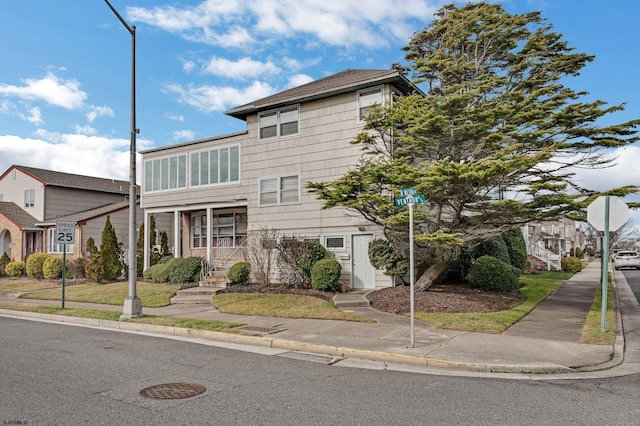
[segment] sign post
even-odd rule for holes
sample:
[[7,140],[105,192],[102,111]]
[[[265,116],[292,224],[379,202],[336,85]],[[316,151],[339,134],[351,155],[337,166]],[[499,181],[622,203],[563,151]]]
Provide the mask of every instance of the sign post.
[[409,238],[410,260],[409,273],[410,271],[410,347],[415,348],[414,313],[414,298],[415,300],[414,286],[415,277],[414,270],[414,247],[413,224],[413,208],[414,204],[424,204],[425,198],[423,194],[418,195],[415,188],[401,188],[401,198],[397,198],[394,204],[398,207],[409,206]]
[[602,260],[602,275],[601,279],[602,289],[601,322],[601,331],[603,334],[606,330],[606,317],[607,303],[608,281],[609,245],[609,232],[617,230],[628,221],[629,217],[628,206],[621,200],[617,197],[611,196],[600,196],[587,207],[587,221],[599,231],[603,231]]
[[56,226],[55,239],[57,244],[63,244],[62,279],[62,287],[61,308],[65,309],[65,291],[66,269],[66,252],[67,244],[74,244],[75,238],[75,222],[69,222],[57,221]]

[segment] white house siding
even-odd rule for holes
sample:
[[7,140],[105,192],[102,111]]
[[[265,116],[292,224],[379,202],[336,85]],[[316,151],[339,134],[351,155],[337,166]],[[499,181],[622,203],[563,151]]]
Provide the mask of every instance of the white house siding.
[[[18,169],[14,169],[7,174],[0,182],[0,194],[3,194],[3,201],[8,202],[12,202],[23,209],[38,220],[44,220],[45,216],[45,192],[43,183]],[[34,189],[34,206],[26,208],[24,203],[25,199],[25,190]]]

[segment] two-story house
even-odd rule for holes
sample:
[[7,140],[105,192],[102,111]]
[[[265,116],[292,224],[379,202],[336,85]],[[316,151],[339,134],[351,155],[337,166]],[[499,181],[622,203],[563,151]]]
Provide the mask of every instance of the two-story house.
[[[99,246],[107,214],[115,229],[119,241],[126,241],[128,234],[129,182],[117,180],[78,175],[16,165],[13,165],[0,176],[0,255],[5,252],[13,260],[24,260],[32,252],[46,252],[52,254],[61,254],[64,249],[69,253],[70,259],[83,256],[88,238],[92,237]],[[76,223],[75,236],[76,244],[64,246],[56,243],[54,236],[56,221],[71,221]]]
[[[293,236],[319,240],[341,262],[343,269],[342,281],[357,289],[373,289],[392,285],[392,279],[373,268],[368,259],[368,244],[375,238],[383,238],[381,230],[357,214],[341,208],[322,209],[323,203],[305,189],[307,182],[330,181],[341,176],[357,164],[362,154],[359,146],[349,144],[363,128],[363,118],[372,105],[392,102],[394,94],[407,94],[418,90],[398,70],[356,70],[350,69],[229,110],[226,114],[246,122],[246,131],[142,151],[143,173],[141,201],[147,225],[150,214],[154,214],[159,230],[167,231],[176,256],[201,256],[211,260],[217,248],[241,245],[249,232],[267,229],[276,230],[280,235]],[[144,268],[148,266],[148,252]]]

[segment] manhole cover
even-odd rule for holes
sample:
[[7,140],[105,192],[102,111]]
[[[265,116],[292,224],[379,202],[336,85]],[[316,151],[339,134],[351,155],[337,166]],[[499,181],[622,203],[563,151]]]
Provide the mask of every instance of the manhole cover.
[[189,398],[205,392],[206,388],[202,385],[190,383],[168,383],[166,384],[161,384],[149,387],[144,389],[139,392],[141,396],[154,399],[180,399]]

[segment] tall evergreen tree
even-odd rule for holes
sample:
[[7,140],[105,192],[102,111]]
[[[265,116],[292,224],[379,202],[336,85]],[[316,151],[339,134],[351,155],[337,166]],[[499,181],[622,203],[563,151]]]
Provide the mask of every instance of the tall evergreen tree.
[[104,280],[113,280],[119,277],[122,271],[122,267],[121,258],[122,258],[121,247],[118,242],[115,230],[111,223],[109,214],[107,216],[101,237],[100,252],[100,260],[104,270]]
[[417,288],[425,289],[445,270],[457,247],[491,239],[516,225],[533,220],[560,217],[584,218],[587,205],[599,195],[623,196],[637,192],[638,187],[630,185],[600,193],[581,187],[573,178],[572,167],[598,168],[610,165],[612,160],[603,154],[605,149],[626,146],[639,140],[637,130],[640,120],[602,126],[602,118],[623,109],[624,105],[608,106],[603,100],[584,101],[585,93],[564,85],[595,57],[574,51],[538,12],[515,15],[506,13],[500,5],[481,2],[458,7],[451,5],[442,7],[431,24],[415,34],[404,49],[415,83],[424,88],[427,96],[417,94],[396,98],[393,104],[373,109],[366,119],[364,130],[353,142],[362,146],[364,154],[359,166],[333,182],[315,182],[307,185],[324,202],[324,208],[339,206],[354,210],[370,221],[383,227],[386,236],[399,253],[408,253],[408,214],[406,208],[394,206],[394,198],[402,187],[415,187],[427,200],[415,213],[416,264],[418,275]]

